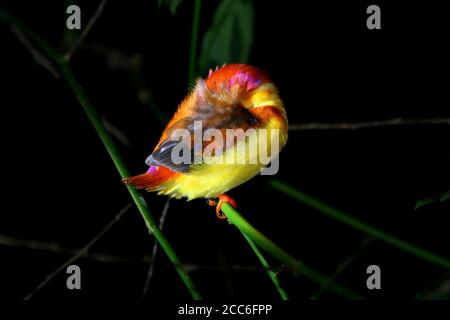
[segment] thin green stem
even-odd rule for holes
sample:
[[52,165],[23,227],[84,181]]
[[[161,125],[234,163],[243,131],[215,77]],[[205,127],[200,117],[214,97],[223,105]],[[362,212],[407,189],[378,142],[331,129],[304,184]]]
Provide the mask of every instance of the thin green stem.
[[193,19],[191,33],[190,53],[189,60],[188,83],[190,85],[192,84],[195,78],[196,55],[197,49],[198,37],[200,21],[201,4],[201,0],[195,0],[193,12]]
[[264,257],[262,253],[253,241],[244,233],[242,233],[245,238],[265,269],[266,269],[269,276],[283,300],[289,300],[288,296],[284,289],[282,288],[276,272],[272,271],[270,266],[266,259]]
[[[247,220],[242,217],[238,211],[233,208],[230,204],[224,203],[221,208],[223,212],[231,223],[234,225],[253,242],[289,268],[296,274],[300,274],[312,281],[322,286],[327,285],[329,277],[325,276],[297,260],[279,247],[250,224]],[[343,297],[351,299],[365,299],[361,295],[337,283],[333,283],[330,288],[331,291]]]
[[235,225],[242,232],[246,235],[253,241],[275,258],[279,261],[285,265],[290,269],[296,274],[300,273],[301,266],[300,262],[283,250],[264,235],[254,227],[246,220],[228,203],[224,203],[221,208],[223,212],[231,223]]
[[[29,36],[39,47],[43,51],[48,55],[59,68],[64,78],[75,95],[109,154],[119,173],[122,178],[129,176],[129,172],[114,143],[105,129],[99,116],[79,83],[76,79],[69,65],[67,60],[34,31],[16,18],[10,15],[0,8],[0,17],[6,24],[14,24]],[[175,252],[165,236],[162,234],[148,208],[143,201],[138,193],[133,187],[127,186],[127,189],[140,212],[151,234],[153,234],[161,246],[176,269],[183,282],[191,294],[194,299],[202,299],[189,276],[182,267],[181,263]]]
[[318,210],[320,212],[355,229],[365,233],[373,237],[424,260],[444,268],[450,269],[450,260],[432,253],[412,244],[387,233],[368,224],[359,220],[344,212],[330,206],[313,197],[308,195],[281,181],[273,178],[270,182],[271,187],[289,196],[298,201]]

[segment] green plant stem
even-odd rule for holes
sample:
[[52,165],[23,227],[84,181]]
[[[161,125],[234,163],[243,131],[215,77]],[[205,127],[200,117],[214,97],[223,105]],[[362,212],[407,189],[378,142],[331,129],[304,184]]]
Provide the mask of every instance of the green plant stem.
[[[294,273],[302,275],[312,281],[322,286],[327,285],[329,277],[325,276],[295,259],[275,244],[255,228],[242,217],[238,211],[233,208],[230,204],[224,203],[221,208],[223,212],[231,223],[237,227],[244,235],[279,261],[291,269]],[[331,291],[346,298],[353,299],[363,299],[364,297],[357,293],[337,283],[333,283],[330,288]]]
[[228,203],[224,203],[221,208],[223,212],[231,223],[235,225],[238,229],[271,255],[279,261],[285,265],[296,274],[300,273],[301,263],[294,258],[283,250],[255,228],[246,220]]
[[[58,65],[63,76],[75,95],[108,152],[119,173],[122,178],[129,176],[129,172],[116,147],[103,125],[101,120],[78,81],[76,79],[66,59],[54,49],[42,38],[30,28],[20,21],[0,8],[0,17],[6,24],[14,24],[29,36],[39,47],[43,51],[51,58],[56,65]],[[127,189],[140,212],[148,228],[149,232],[153,234],[161,246],[176,269],[183,282],[191,294],[194,299],[202,299],[190,277],[183,269],[180,261],[166,237],[162,234],[148,208],[143,201],[138,193],[133,187],[127,186]]]
[[191,32],[190,53],[189,60],[188,83],[191,86],[195,78],[196,55],[197,49],[200,20],[201,4],[202,6],[201,0],[195,0],[193,12],[193,19]]
[[244,233],[242,233],[244,237],[247,241],[252,249],[253,250],[263,266],[266,269],[269,276],[274,284],[280,295],[283,301],[284,300],[289,300],[288,296],[284,289],[282,288],[278,278],[276,272],[272,271],[270,266],[266,259],[264,257],[262,253],[253,241]]
[[332,207],[311,196],[308,195],[281,181],[273,178],[270,182],[271,187],[289,196],[298,201],[318,210],[320,212],[355,229],[365,233],[373,237],[424,260],[444,268],[450,269],[450,260],[432,253],[389,234],[355,218],[348,214]]

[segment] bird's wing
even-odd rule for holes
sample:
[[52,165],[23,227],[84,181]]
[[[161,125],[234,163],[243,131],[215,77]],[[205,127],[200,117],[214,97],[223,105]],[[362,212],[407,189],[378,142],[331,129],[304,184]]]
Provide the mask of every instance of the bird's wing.
[[[201,159],[202,149],[207,146],[212,147],[216,150],[222,149],[224,152],[226,147],[226,140],[225,135],[226,129],[238,129],[246,130],[249,128],[256,127],[258,123],[258,119],[242,106],[225,107],[209,106],[200,108],[202,109],[195,110],[188,116],[178,120],[166,129],[166,139],[160,142],[158,146],[146,160],[147,165],[163,166],[169,168],[174,171],[185,173],[189,172],[196,166],[198,166],[196,159]],[[202,141],[202,139],[196,138],[195,135],[200,132],[199,127],[200,122],[202,137],[207,129],[219,129],[223,138],[221,142],[211,138],[212,141]],[[176,131],[181,128],[184,132],[189,134],[189,138],[185,139],[175,138],[174,133],[178,134],[182,131]],[[173,150],[184,162],[175,162],[172,156]]]

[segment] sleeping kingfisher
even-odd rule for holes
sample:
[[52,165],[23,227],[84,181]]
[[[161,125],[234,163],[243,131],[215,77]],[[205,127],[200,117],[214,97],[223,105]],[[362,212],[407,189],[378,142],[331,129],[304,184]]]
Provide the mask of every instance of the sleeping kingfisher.
[[[265,146],[270,150],[266,153],[272,161],[287,142],[287,118],[284,106],[277,89],[266,72],[247,64],[228,64],[210,71],[207,79],[198,79],[194,87],[182,102],[164,130],[158,143],[146,161],[149,168],[145,173],[123,179],[123,182],[148,191],[156,191],[160,194],[179,199],[184,197],[188,200],[206,198],[209,204],[216,207],[216,215],[220,218],[226,218],[221,211],[222,203],[227,202],[236,208],[236,202],[225,193],[255,176],[269,164],[260,160],[262,153],[261,148],[251,148],[253,142],[260,146],[260,137],[268,137]],[[212,131],[223,134],[224,138],[205,138],[205,134]],[[181,132],[190,134],[181,141],[176,133]],[[180,156],[190,161],[175,161],[174,154]],[[229,132],[240,132],[228,140]],[[237,162],[236,158],[245,159]],[[198,123],[202,129],[198,131]],[[203,139],[198,139],[200,134]],[[204,153],[209,150],[209,154]]]

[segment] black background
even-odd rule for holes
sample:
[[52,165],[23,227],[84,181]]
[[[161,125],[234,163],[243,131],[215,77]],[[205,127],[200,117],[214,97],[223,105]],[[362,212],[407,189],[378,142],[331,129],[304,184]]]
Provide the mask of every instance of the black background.
[[[448,17],[440,2],[375,1],[382,9],[382,30],[367,30],[365,9],[373,2],[322,1],[318,2],[255,1],[255,36],[250,63],[268,71],[279,88],[287,110],[290,123],[369,121],[398,117],[418,119],[449,116],[449,80]],[[34,60],[8,27],[1,24],[0,70],[2,159],[3,182],[0,234],[26,239],[57,243],[67,248],[81,248],[91,239],[131,200],[113,164],[74,96],[64,81],[55,79]],[[449,127],[441,125],[412,125],[372,129],[338,131],[334,130],[290,132],[288,143],[281,156],[278,178],[360,219],[440,255],[449,257],[448,202],[414,210],[415,201],[449,189],[450,168]],[[71,66],[98,112],[126,134],[132,146],[128,147],[116,142],[130,170],[136,174],[145,170],[144,160],[158,140],[162,127],[150,110],[139,101],[126,70],[109,68],[108,56],[93,51],[95,45],[119,49],[125,58],[140,52],[144,60],[139,74],[159,105],[170,116],[186,93],[193,1],[183,1],[174,17],[164,8],[158,9],[155,1],[115,1],[111,0],[83,44],[74,54]],[[164,232],[183,262],[199,265],[191,274],[203,297],[217,301],[232,297],[271,300],[278,299],[277,293],[264,272],[214,270],[218,266],[258,266],[257,260],[237,230],[215,217],[214,210],[201,199],[190,202],[172,200]],[[254,225],[288,252],[324,274],[332,274],[342,260],[356,250],[366,236],[280,194],[268,185],[269,177],[259,176],[229,193],[237,200],[240,212]],[[65,288],[66,273],[62,273],[35,295],[36,299],[114,297],[140,299],[148,267],[140,258],[150,254],[154,241],[134,206],[91,250],[133,260],[132,262],[102,263],[83,258],[76,261],[82,270],[82,291],[70,291]],[[371,299],[411,299],[422,289],[443,274],[445,270],[375,240],[336,280]],[[19,247],[0,246],[0,295],[20,300],[70,256]],[[63,2],[1,1],[1,5],[31,26],[53,45],[59,47],[65,23],[65,6]],[[161,249],[146,299],[189,299],[189,294]],[[285,272],[279,276],[292,299],[307,299],[320,288],[302,277],[296,278]],[[372,264],[380,265],[382,272],[382,290],[374,292],[366,289],[366,267]],[[217,1],[203,1],[199,39],[211,24]],[[159,217],[166,199],[148,193],[145,197],[155,217]],[[83,26],[94,12],[98,1],[80,1]],[[340,298],[327,291],[321,298],[335,300]]]

